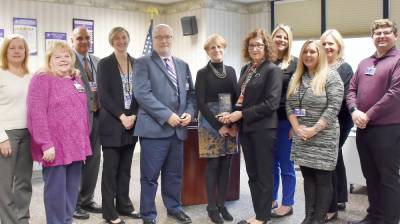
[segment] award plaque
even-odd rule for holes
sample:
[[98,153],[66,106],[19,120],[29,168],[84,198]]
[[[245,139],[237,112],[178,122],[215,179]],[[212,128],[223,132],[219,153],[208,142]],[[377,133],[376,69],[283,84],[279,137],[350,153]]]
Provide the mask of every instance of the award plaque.
[[227,113],[228,113],[232,112],[232,108],[231,95],[230,93],[221,93],[219,94],[218,95],[219,105],[219,109],[218,114]]

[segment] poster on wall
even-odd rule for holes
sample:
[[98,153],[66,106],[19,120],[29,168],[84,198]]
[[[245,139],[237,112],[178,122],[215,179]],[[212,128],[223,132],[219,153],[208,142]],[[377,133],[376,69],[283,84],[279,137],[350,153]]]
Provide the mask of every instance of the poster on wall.
[[58,42],[61,41],[67,43],[67,34],[62,32],[45,32],[45,47],[46,51],[51,47],[54,42]]
[[73,22],[73,29],[77,28],[78,27],[86,27],[87,30],[90,36],[90,44],[89,53],[94,53],[94,22],[93,20],[81,19],[75,19],[74,17]]
[[4,29],[0,29],[0,44],[3,42],[4,38]]
[[26,40],[28,44],[30,52],[30,55],[37,55],[37,50],[38,52],[37,45],[37,21],[36,19],[24,18],[20,18],[14,17],[13,20],[13,33],[22,35]]

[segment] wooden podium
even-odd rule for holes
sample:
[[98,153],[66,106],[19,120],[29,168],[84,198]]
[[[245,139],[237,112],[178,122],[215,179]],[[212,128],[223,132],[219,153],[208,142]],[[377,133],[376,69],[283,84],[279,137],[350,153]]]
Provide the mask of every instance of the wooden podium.
[[[206,171],[207,159],[199,159],[198,142],[198,133],[197,126],[188,126],[188,137],[184,144],[184,159],[183,182],[183,186],[181,198],[182,202],[182,205],[188,205],[207,204],[207,197],[205,185],[205,175]],[[240,191],[240,154],[235,154],[232,158],[229,188],[227,200],[238,200]]]

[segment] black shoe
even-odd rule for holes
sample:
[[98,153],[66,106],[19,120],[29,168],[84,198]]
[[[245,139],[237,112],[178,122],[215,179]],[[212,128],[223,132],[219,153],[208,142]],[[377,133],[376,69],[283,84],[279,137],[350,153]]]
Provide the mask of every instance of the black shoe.
[[121,218],[119,222],[112,222],[112,220],[106,220],[106,224],[125,224],[127,223],[123,220]]
[[242,220],[237,223],[238,224],[249,224],[246,220]]
[[224,220],[229,221],[233,221],[233,217],[232,216],[229,212],[225,206],[218,206],[218,210],[221,214]]
[[288,210],[289,211],[283,214],[279,214],[275,212],[275,209],[271,211],[271,218],[279,218],[291,215],[293,214],[293,207],[289,207],[291,208]]
[[170,216],[175,219],[180,223],[185,224],[191,223],[192,221],[190,217],[182,211],[179,212],[175,214],[169,213],[168,212],[168,216]]
[[79,206],[82,208],[82,209],[88,212],[95,213],[102,213],[102,206],[93,201],[88,204]]
[[364,218],[364,219],[357,221],[350,221],[346,223],[348,224],[374,224],[378,223],[376,221],[372,219],[367,216],[367,217]]
[[222,224],[224,222],[217,209],[211,210],[212,209],[207,209],[208,215],[210,219],[213,223],[220,224]]
[[129,217],[135,219],[140,219],[142,218],[140,213],[133,211],[130,213],[119,213],[120,215]]
[[73,217],[73,218],[77,219],[86,220],[84,219],[89,219],[90,215],[85,211],[78,207],[74,210]]
[[342,203],[337,203],[337,206],[338,210],[342,211],[346,210],[346,203],[344,202]]
[[143,219],[143,224],[156,224],[156,219]]

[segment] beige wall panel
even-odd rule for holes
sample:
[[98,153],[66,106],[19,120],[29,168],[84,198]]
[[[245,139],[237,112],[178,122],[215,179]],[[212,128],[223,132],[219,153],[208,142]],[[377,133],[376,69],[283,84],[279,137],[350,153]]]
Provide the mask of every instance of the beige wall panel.
[[[383,5],[382,0],[333,0],[335,1],[329,0],[327,2],[327,28],[334,28],[341,32],[345,36],[368,36],[369,32],[370,26],[373,20],[377,19],[382,18]],[[399,2],[399,0],[394,0],[393,2]],[[400,10],[397,8],[397,12]]]
[[299,1],[276,2],[275,5],[275,20],[276,24],[281,23],[287,24],[291,26],[293,31],[294,37],[295,39],[299,39],[318,38],[320,35],[320,19],[321,15],[320,10],[321,7],[320,0],[303,0]]
[[[400,28],[400,0],[392,0],[391,2],[391,6],[390,17],[392,20],[396,22],[398,29]],[[400,48],[400,40],[398,40],[397,43],[397,47]],[[399,31],[398,33],[400,33]]]

